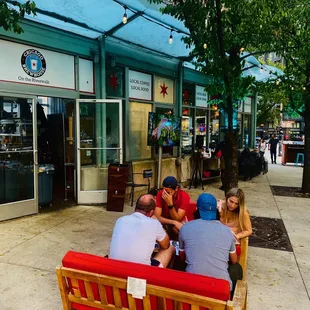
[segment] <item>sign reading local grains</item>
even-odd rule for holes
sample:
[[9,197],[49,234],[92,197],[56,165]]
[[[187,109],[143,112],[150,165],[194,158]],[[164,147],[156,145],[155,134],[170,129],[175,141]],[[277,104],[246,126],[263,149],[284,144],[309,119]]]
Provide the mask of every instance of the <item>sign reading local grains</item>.
[[208,97],[207,93],[205,91],[204,87],[200,86],[196,86],[196,106],[203,107],[207,107]]
[[1,40],[0,41],[0,80],[4,81],[24,84],[29,85],[43,86],[70,89],[75,90],[75,77],[74,56],[64,54],[27,45]]
[[130,98],[146,100],[152,100],[152,76],[149,74],[147,74],[131,70],[129,70],[129,96]]

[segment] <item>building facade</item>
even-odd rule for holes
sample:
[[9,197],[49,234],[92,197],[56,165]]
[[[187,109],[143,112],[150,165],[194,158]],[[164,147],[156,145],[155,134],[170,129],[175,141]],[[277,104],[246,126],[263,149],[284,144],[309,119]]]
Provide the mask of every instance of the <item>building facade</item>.
[[[0,108],[0,220],[38,213],[38,206],[65,200],[88,204],[105,203],[107,198],[107,167],[112,162],[134,161],[134,170],[153,169],[155,176],[152,181],[155,188],[158,163],[158,147],[148,145],[148,118],[150,112],[181,117],[181,147],[163,147],[162,176],[174,175],[182,182],[186,182],[191,176],[190,158],[198,136],[202,136],[203,146],[207,147],[212,143],[218,143],[224,136],[225,116],[217,105],[210,105],[204,86],[211,81],[203,74],[187,66],[179,59],[157,53],[111,38],[91,39],[29,21],[23,21],[24,34],[18,35],[0,30]],[[235,116],[235,121],[240,133],[240,147],[253,146],[255,139],[255,96],[241,102]],[[53,188],[50,183],[53,177]]]

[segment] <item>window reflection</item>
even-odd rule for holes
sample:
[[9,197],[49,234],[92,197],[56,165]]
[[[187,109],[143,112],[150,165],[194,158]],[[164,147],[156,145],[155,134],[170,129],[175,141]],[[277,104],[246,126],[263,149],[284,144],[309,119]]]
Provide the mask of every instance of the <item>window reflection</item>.
[[212,110],[210,112],[210,139],[211,141],[209,142],[218,143],[219,141],[219,116],[220,114],[217,106],[215,105],[216,106],[212,106]]
[[152,111],[152,105],[150,104],[134,102],[130,102],[129,107],[129,151],[130,159],[133,160],[143,159],[147,159],[151,158],[151,147],[147,145],[148,121],[148,113]]
[[207,146],[208,142],[208,137],[209,131],[207,131],[208,121],[208,110],[202,109],[197,109],[196,112],[196,124],[195,131],[196,137],[199,136],[203,136],[203,146]]
[[182,111],[182,152],[186,154],[190,154],[192,150],[193,144],[193,115],[193,109],[187,108],[183,108]]

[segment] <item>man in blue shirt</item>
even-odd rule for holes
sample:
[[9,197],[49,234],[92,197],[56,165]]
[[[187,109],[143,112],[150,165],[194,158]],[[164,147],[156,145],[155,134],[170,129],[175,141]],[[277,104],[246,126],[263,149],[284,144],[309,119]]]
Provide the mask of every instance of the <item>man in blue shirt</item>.
[[[235,239],[229,227],[225,226],[218,220],[219,216],[217,209],[217,202],[214,196],[210,194],[204,193],[199,196],[197,203],[197,207],[200,218],[182,225],[179,236],[180,259],[186,259],[187,264],[186,271],[189,272],[227,280],[230,284],[231,291],[233,291],[234,285],[237,279],[242,279],[242,268],[237,262],[237,255],[235,245]],[[236,278],[230,278],[230,270],[235,275],[237,274]],[[229,260],[231,265],[229,266]]]

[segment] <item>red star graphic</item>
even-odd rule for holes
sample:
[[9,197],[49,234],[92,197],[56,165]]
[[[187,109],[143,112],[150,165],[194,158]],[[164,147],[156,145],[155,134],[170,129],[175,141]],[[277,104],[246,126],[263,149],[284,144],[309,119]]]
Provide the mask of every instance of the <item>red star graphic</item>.
[[168,94],[167,89],[169,88],[165,85],[165,81],[163,84],[164,85],[160,85],[161,89],[160,95],[161,94],[163,94],[164,99],[166,94],[167,96]]
[[118,82],[119,78],[113,73],[110,77],[110,79],[109,83],[111,86],[114,91],[119,85],[118,84]]

